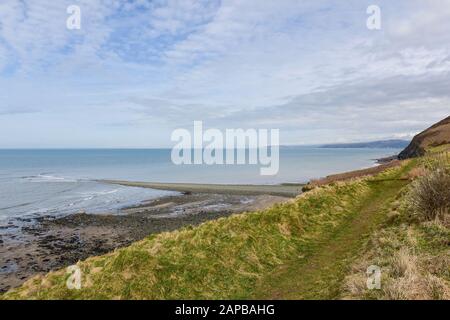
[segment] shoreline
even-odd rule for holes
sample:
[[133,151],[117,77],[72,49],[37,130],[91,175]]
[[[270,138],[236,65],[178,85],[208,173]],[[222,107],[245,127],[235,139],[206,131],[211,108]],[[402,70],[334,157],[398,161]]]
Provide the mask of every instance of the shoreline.
[[95,180],[98,182],[133,187],[147,188],[159,190],[172,191],[180,192],[186,194],[195,193],[216,194],[239,195],[266,195],[290,197],[294,197],[301,193],[305,183],[288,183],[269,185],[241,184],[217,184],[195,183],[171,183],[149,182],[130,181],[120,180]]
[[186,193],[178,195],[172,195],[150,200],[135,206],[124,208],[117,214],[89,214],[83,211],[60,217],[51,216],[17,219],[22,225],[9,224],[3,228],[0,237],[0,293],[20,285],[28,279],[36,275],[63,268],[92,256],[102,255],[145,238],[153,234],[171,231],[189,226],[195,226],[207,221],[242,213],[248,211],[262,210],[276,203],[290,201],[291,197],[286,197],[270,195],[249,195],[206,193]]

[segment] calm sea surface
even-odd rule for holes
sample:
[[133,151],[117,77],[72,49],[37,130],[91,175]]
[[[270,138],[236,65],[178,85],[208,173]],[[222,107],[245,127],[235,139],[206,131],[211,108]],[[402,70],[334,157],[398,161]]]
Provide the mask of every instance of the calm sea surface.
[[78,150],[0,150],[0,222],[19,217],[66,214],[82,210],[92,213],[112,211],[150,199],[170,194],[169,192],[104,184],[93,180],[98,179],[115,179],[158,182],[185,182],[239,184],[273,184],[287,182],[302,182],[334,173],[374,166],[374,159],[398,153],[398,149],[330,149],[306,147],[287,147],[280,149],[280,170],[277,176],[261,176],[259,173],[260,165],[187,165],[177,166],[171,163],[170,149],[100,149]]

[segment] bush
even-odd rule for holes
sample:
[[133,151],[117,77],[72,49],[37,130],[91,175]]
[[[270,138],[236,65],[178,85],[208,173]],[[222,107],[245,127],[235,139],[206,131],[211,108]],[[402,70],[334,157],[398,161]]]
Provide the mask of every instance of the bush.
[[441,168],[432,171],[415,181],[412,186],[408,200],[408,208],[412,216],[421,220],[425,220],[429,221],[443,217],[449,213],[450,203],[450,175],[447,170]]

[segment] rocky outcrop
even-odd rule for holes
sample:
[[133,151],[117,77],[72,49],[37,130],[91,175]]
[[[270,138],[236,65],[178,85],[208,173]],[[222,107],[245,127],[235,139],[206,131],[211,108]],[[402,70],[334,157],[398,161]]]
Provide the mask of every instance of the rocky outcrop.
[[450,144],[450,116],[437,123],[414,137],[409,145],[399,154],[398,159],[405,159],[417,157],[424,155],[427,148],[441,145],[446,144]]

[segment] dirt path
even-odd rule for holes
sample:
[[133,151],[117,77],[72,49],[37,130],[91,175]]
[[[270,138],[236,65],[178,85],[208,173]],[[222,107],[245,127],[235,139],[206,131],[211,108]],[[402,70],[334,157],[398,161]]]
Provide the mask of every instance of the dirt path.
[[332,299],[338,297],[341,283],[347,272],[349,267],[361,248],[368,234],[381,223],[386,215],[386,206],[393,201],[398,193],[408,182],[398,176],[398,180],[390,180],[371,182],[372,192],[359,208],[355,208],[355,213],[329,237],[325,239],[303,259],[296,259],[278,269],[267,278],[263,279],[256,289],[254,298],[263,299]]

